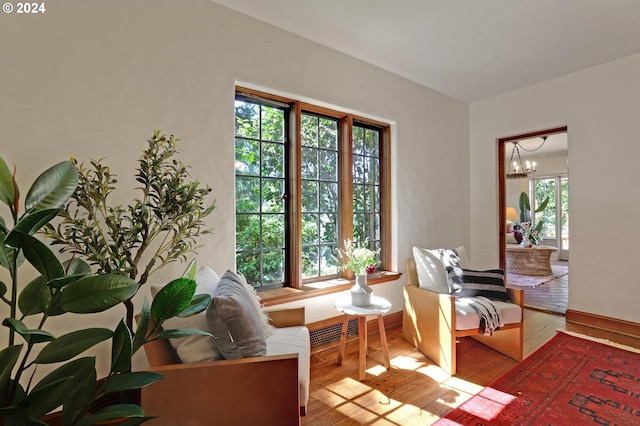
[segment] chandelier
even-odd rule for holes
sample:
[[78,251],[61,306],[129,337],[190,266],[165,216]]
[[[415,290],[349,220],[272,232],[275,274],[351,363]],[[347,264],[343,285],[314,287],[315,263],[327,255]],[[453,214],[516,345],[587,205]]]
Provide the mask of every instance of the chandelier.
[[506,175],[506,179],[514,179],[525,178],[536,172],[536,162],[527,160],[523,164],[520,153],[520,148],[526,151],[531,152],[538,150],[543,146],[548,136],[544,136],[542,139],[542,143],[537,148],[530,150],[523,148],[518,141],[511,142],[513,146],[508,169]]

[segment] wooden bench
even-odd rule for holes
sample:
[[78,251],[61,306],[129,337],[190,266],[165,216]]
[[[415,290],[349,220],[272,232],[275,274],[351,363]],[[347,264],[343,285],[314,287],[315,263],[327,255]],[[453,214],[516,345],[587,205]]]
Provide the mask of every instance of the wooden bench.
[[[182,364],[177,354],[167,339],[159,339],[143,345],[151,370],[166,377],[142,389],[142,405],[147,415],[159,416],[149,424],[190,426],[203,425],[300,425],[300,415],[306,414],[306,401],[300,401],[300,385],[298,363],[298,353],[186,364]],[[304,307],[269,311],[272,325],[276,327],[305,326]]]

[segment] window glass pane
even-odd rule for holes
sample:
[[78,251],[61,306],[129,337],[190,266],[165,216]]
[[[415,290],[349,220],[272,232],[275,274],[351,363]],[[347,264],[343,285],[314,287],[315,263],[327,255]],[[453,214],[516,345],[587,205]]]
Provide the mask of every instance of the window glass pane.
[[261,109],[262,111],[262,140],[280,142],[284,142],[284,110],[263,106]]
[[366,129],[365,134],[365,146],[366,154],[373,157],[379,157],[379,132],[376,130]]
[[237,137],[255,138],[255,139],[259,138],[259,105],[236,100],[235,105],[235,133]]
[[265,251],[263,255],[262,265],[263,281],[264,284],[278,284],[283,282],[284,278],[284,250]]
[[261,171],[263,176],[278,177],[284,177],[284,145],[278,144],[263,142],[262,145],[262,156],[261,165],[262,163]]
[[[327,212],[338,212],[338,185],[339,184],[335,183],[319,182],[320,192],[319,196],[320,206],[320,211]],[[303,194],[304,196],[304,189]]]
[[353,155],[353,183],[356,184],[360,183],[364,183],[366,174],[365,170],[364,157],[357,155]]
[[335,243],[337,235],[337,215],[335,214],[323,213],[319,215],[320,223],[320,241],[323,243]]
[[319,265],[318,246],[307,246],[303,247],[302,251],[303,265],[303,269],[302,273],[303,279],[308,278],[318,277],[320,272]]
[[365,211],[365,185],[354,185],[353,191],[354,195],[354,199],[353,206],[354,212],[360,213]]
[[241,175],[250,175],[255,176],[259,175],[260,168],[259,144],[258,142],[244,139],[236,139],[235,158],[235,166],[236,174]]
[[277,179],[262,179],[262,212],[267,213],[284,213],[285,205],[282,196],[284,189],[284,181]]
[[241,213],[255,213],[259,212],[260,198],[260,180],[256,178],[237,177],[236,180],[236,212]]
[[236,215],[236,250],[245,250],[249,251],[260,247],[260,215]]
[[339,271],[339,263],[338,258],[336,255],[336,245],[320,245],[320,276],[336,275]]
[[318,159],[317,161],[318,150],[313,148],[306,148],[302,147],[302,159],[301,170],[303,179],[317,179]]
[[375,184],[379,184],[379,175],[380,167],[378,158],[368,157],[367,174],[366,178],[368,183]]
[[262,247],[267,249],[274,248],[283,248],[285,239],[284,220],[284,215],[264,214],[262,217]]
[[364,137],[365,131],[362,127],[354,126],[353,129],[353,155],[365,155],[364,141]]
[[318,212],[318,182],[314,181],[303,181],[302,186],[302,210],[305,212]]
[[324,118],[319,120],[319,147],[330,150],[338,150],[338,145],[337,143],[338,139],[338,123],[334,120],[326,119]]
[[304,146],[314,147],[318,147],[318,126],[319,118],[314,116],[303,114],[301,117],[301,129],[302,139],[301,144]]
[[319,242],[318,222],[319,214],[302,214],[302,220],[303,231],[302,240],[303,244],[314,244]]
[[319,164],[322,166],[319,168],[320,174],[320,179],[330,181],[338,181],[338,153],[334,151],[319,151]]
[[260,285],[261,280],[261,263],[260,254],[256,252],[246,252],[236,254],[236,262],[238,271],[244,275],[248,283],[254,286]]

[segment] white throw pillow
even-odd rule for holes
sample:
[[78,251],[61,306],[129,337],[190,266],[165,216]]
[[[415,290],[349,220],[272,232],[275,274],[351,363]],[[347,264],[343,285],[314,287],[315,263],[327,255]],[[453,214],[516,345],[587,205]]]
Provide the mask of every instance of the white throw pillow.
[[[198,335],[174,339],[169,339],[169,341],[183,363],[192,363],[210,361],[222,359],[224,358],[216,346],[213,337]],[[200,313],[186,318],[173,317],[167,320],[163,323],[163,329],[198,329],[204,331],[209,332],[209,328],[206,317],[206,310]],[[209,266],[203,266],[197,272],[195,278],[197,285],[195,294],[206,294],[213,295],[220,279],[218,275]],[[152,286],[151,290],[153,297],[159,290],[161,286]]]
[[444,265],[439,256],[434,254],[431,250],[413,246],[413,254],[416,265],[417,274],[420,288],[422,288],[439,293],[445,294],[449,294],[448,276]]
[[458,255],[460,267],[463,268],[470,268],[470,264],[466,250],[464,246],[460,246],[455,249]]

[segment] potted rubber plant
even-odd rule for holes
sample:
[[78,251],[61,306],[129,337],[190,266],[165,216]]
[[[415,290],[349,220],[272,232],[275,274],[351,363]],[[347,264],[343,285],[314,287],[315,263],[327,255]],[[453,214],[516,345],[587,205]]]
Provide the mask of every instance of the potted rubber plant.
[[[0,313],[6,333],[6,344],[0,344],[0,423],[7,425],[46,425],[47,414],[61,407],[57,414],[48,418],[57,418],[57,424],[78,425],[99,424],[117,419],[127,424],[139,424],[150,419],[138,404],[122,403],[109,397],[115,393],[138,389],[163,378],[159,374],[143,371],[131,372],[131,357],[154,333],[147,330],[151,317],[160,324],[170,317],[188,315],[203,311],[211,300],[208,296],[195,296],[195,264],[191,264],[184,276],[172,281],[162,288],[151,304],[144,302],[137,328],[132,331],[123,317],[114,329],[81,327],[81,323],[71,314],[93,314],[108,310],[131,298],[139,290],[139,284],[128,276],[116,273],[92,274],[90,264],[75,257],[62,263],[47,245],[33,236],[59,214],[77,188],[80,175],[72,162],[67,161],[56,164],[37,177],[21,203],[15,168],[11,171],[0,156],[0,202],[9,208],[9,220],[0,215],[0,266],[8,272],[9,282],[0,281]],[[84,352],[102,342],[111,342],[109,373],[98,379],[95,356],[81,356]],[[73,329],[64,335],[56,336],[47,329],[48,319],[65,315],[72,317],[66,324]],[[154,338],[170,338],[196,334],[208,334],[197,330],[167,330]],[[22,269],[37,276],[26,284],[19,280]],[[38,367],[51,370],[40,379],[36,373]]]

